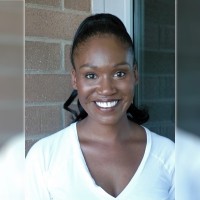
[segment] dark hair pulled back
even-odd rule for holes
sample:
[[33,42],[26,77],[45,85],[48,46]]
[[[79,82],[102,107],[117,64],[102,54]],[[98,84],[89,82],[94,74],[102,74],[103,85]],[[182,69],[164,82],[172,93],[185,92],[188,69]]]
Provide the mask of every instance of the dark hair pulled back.
[[[121,20],[117,17],[111,14],[105,13],[100,13],[102,14],[98,14],[92,15],[86,18],[80,25],[75,34],[72,45],[70,55],[71,62],[74,69],[75,69],[74,58],[74,56],[79,45],[84,43],[85,42],[90,38],[94,36],[98,36],[105,35],[107,34],[116,36],[119,39],[130,49],[133,55],[133,65],[136,64],[134,46],[134,44],[124,25]],[[80,100],[77,100],[78,110],[79,110],[79,114],[74,110],[69,107],[78,95],[77,90],[73,90],[70,96],[64,105],[64,109],[72,113],[73,117],[73,122],[79,121],[87,117],[87,113],[86,112],[82,107],[79,101]],[[128,119],[137,123],[138,124],[142,124],[146,122],[149,118],[149,115],[146,109],[139,109],[132,103],[130,107],[129,107],[127,111],[127,115]]]
[[103,13],[100,14],[92,15],[88,17],[81,23],[76,32],[74,37],[70,55],[71,62],[74,68],[75,68],[74,59],[74,55],[78,46],[83,43],[89,38],[100,35],[109,34],[114,35],[118,38],[129,47],[131,48],[134,60],[135,63],[134,46],[132,40],[125,27],[121,20],[115,16],[111,14]]

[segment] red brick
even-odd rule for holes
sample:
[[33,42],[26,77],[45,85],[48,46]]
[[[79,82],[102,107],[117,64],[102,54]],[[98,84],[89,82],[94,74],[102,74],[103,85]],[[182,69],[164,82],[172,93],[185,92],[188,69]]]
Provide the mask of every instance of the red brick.
[[86,16],[85,15],[81,15],[70,13],[65,13],[56,11],[44,10],[40,9],[26,8],[25,17],[26,18],[25,25],[25,32],[26,36],[32,36],[45,37],[63,39],[70,39],[73,37],[74,33],[78,26],[81,22]]
[[31,102],[65,102],[72,90],[71,82],[71,78],[70,75],[59,75],[53,74],[39,75],[34,74],[30,75],[26,75],[25,79],[26,81],[25,88],[26,102],[30,103]]
[[91,0],[80,0],[82,1],[78,0],[65,0],[65,8],[70,9],[78,10],[83,11],[90,11],[91,4]]
[[26,3],[30,3],[34,4],[43,5],[52,6],[59,7],[60,5],[61,0],[25,0]]
[[62,129],[62,123],[61,106],[29,106],[31,107],[26,107],[25,112],[25,130],[27,139],[31,139],[33,137],[41,135],[41,137],[48,134],[54,133]]
[[47,71],[48,70],[56,70],[60,69],[60,62],[61,58],[60,51],[60,46],[59,44],[55,44],[40,42],[31,42],[27,41],[25,47],[26,56],[25,57],[25,63],[26,69],[37,70]]
[[69,72],[71,72],[72,68],[73,69],[70,58],[70,50],[71,46],[70,45],[66,45],[65,48],[65,70]]

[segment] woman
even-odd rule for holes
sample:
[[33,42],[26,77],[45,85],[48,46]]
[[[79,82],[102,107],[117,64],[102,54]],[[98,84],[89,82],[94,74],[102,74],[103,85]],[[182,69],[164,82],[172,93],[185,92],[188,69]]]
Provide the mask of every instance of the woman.
[[[134,45],[123,24],[118,18],[110,14],[97,14],[87,18],[82,22],[75,35],[71,51],[71,60],[74,68],[72,71],[72,83],[74,90],[71,96],[65,104],[65,108],[73,113],[76,117],[74,121],[70,126],[59,132],[41,140],[33,146],[27,157],[27,199],[36,199],[83,200],[94,200],[98,199],[105,200],[117,199],[122,200],[134,199],[141,200],[149,200],[174,199],[174,188],[173,184],[174,168],[174,156],[173,158],[174,145],[171,141],[150,131],[146,128],[140,125],[148,120],[148,114],[143,110],[137,109],[133,103],[135,86],[138,82],[138,73],[134,53]],[[79,115],[69,108],[70,103],[73,101],[78,94]]]

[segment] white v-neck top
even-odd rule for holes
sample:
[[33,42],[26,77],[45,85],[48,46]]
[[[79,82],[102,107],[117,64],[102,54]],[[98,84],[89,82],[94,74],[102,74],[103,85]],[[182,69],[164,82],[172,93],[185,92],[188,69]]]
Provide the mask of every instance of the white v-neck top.
[[52,135],[40,140],[32,147],[27,156],[26,161],[26,199],[29,200],[115,200],[174,200],[174,143],[166,138],[158,135],[145,128],[147,140],[145,152],[142,160],[136,172],[128,184],[124,189],[117,197],[113,197],[96,184],[89,171],[81,150],[77,132],[76,123],[73,123],[72,125]]

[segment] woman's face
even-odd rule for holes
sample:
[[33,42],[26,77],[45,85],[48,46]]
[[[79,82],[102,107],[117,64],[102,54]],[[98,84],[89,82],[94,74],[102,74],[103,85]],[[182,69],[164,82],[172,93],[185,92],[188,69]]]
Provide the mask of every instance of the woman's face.
[[72,82],[74,89],[77,89],[79,101],[84,109],[88,114],[89,119],[95,120],[96,122],[106,124],[117,124],[122,118],[126,118],[126,112],[132,102],[134,93],[134,87],[138,80],[138,75],[135,66],[133,68],[133,58],[130,51],[125,44],[122,43],[117,37],[110,35],[105,35],[103,36],[95,36],[90,38],[85,42],[79,45],[74,56],[75,70],[72,71]]

